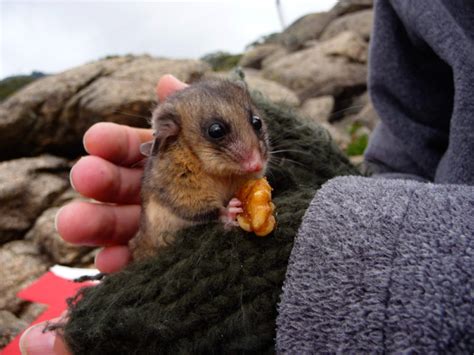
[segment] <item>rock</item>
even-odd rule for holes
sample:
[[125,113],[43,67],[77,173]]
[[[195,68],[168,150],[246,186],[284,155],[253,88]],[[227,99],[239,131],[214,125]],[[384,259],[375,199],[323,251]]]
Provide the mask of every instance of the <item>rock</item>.
[[16,293],[27,286],[48,270],[48,267],[52,265],[43,254],[42,256],[38,247],[33,242],[25,241],[13,241],[3,245],[0,249],[0,305],[0,309],[7,310],[13,313],[18,313],[20,309],[21,305],[24,301],[17,298]]
[[336,13],[339,17],[350,13],[357,12],[362,10],[369,9],[373,7],[373,0],[339,0],[337,4],[331,9],[331,12]]
[[328,95],[336,96],[342,93],[345,89],[356,87],[365,86],[367,77],[367,69],[366,65],[352,62],[348,58],[339,56],[335,57],[325,55],[321,49],[321,45],[306,49],[286,56],[276,61],[269,66],[263,69],[262,73],[265,78],[276,81],[295,91],[301,100],[306,100],[307,98]]
[[361,165],[364,161],[364,156],[362,155],[359,155],[355,156],[350,156],[349,159],[353,165],[357,166],[357,167]]
[[325,96],[309,99],[305,101],[301,108],[302,115],[305,115],[312,120],[319,123],[328,122],[331,114],[334,107],[335,101],[332,96]]
[[320,46],[321,51],[326,55],[343,56],[351,60],[356,61],[362,63],[366,63],[368,58],[368,44],[357,33],[350,31],[345,31],[340,33],[336,36],[328,40],[321,43]]
[[43,304],[30,302],[26,302],[22,307],[19,316],[22,320],[29,324],[30,324],[35,320],[46,310],[48,306]]
[[373,15],[373,10],[370,9],[361,11],[350,13],[343,16],[339,17],[330,23],[324,30],[320,37],[321,40],[326,40],[334,37],[342,32],[347,31],[351,31],[355,32],[367,41],[370,37],[371,31],[372,31]]
[[63,156],[76,156],[83,153],[82,138],[84,131],[93,124],[100,121],[108,121],[137,126],[148,126],[147,119],[150,114],[150,108],[155,101],[154,89],[157,81],[163,74],[170,73],[187,82],[200,78],[210,68],[205,62],[194,60],[179,60],[159,59],[146,56],[137,57],[126,56],[106,59],[87,64],[58,74],[39,79],[10,97],[0,104],[0,159],[8,159],[21,156],[30,156],[45,152],[50,152]]
[[25,233],[33,224],[36,218],[58,198],[68,187],[69,183],[67,175],[70,168],[69,162],[63,159],[46,155],[34,158],[24,158],[0,163],[0,245],[8,241],[21,238]]
[[321,123],[321,124],[329,133],[334,141],[339,147],[341,150],[345,150],[350,142],[351,140],[349,133],[339,127],[333,125],[328,123]]
[[314,39],[318,39],[320,35],[329,23],[335,18],[336,14],[331,12],[322,12],[320,13],[314,13],[303,16],[286,28],[280,35],[280,41],[284,46],[292,51],[300,49],[306,41]]
[[368,102],[359,113],[352,118],[353,122],[355,122],[359,123],[370,130],[370,132],[372,131],[380,120],[380,119],[371,102]]
[[356,106],[358,109],[359,112],[364,106],[370,102],[370,99],[368,91],[364,91],[363,93],[353,98],[352,101],[351,106]]
[[55,201],[55,206],[61,206],[68,202],[72,200],[83,199],[85,198],[77,192],[71,187],[69,186]]
[[261,67],[262,69],[269,66],[276,61],[281,58],[287,55],[290,52],[285,48],[282,47],[278,49],[264,59],[262,60]]
[[276,44],[261,44],[263,45],[258,45],[245,52],[241,58],[239,62],[239,66],[245,67],[259,69],[261,68],[262,62],[265,58],[269,56],[278,50],[284,48],[280,45]]
[[300,105],[300,101],[297,95],[292,91],[284,86],[273,81],[262,78],[259,74],[250,74],[247,70],[245,73],[245,80],[247,83],[250,90],[255,90],[260,92],[269,99],[273,102],[295,107]]
[[0,349],[4,347],[13,340],[14,337],[26,328],[30,324],[23,320],[16,317],[15,315],[8,311],[0,310]]
[[88,254],[93,248],[74,245],[66,242],[61,238],[55,228],[55,216],[60,207],[54,207],[45,211],[36,221],[33,227],[26,235],[25,239],[33,241],[40,249],[46,255],[56,264],[69,265],[77,265],[79,261],[82,261],[83,257]]

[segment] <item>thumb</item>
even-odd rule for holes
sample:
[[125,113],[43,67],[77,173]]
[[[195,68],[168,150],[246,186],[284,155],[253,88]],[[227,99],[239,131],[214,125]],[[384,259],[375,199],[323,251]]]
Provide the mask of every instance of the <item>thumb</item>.
[[166,99],[166,97],[176,91],[181,90],[188,86],[187,84],[179,80],[172,75],[168,74],[161,77],[157,84],[156,89],[156,95],[160,102]]
[[[27,329],[20,338],[20,350],[22,354],[33,355],[68,355],[70,354],[61,336],[56,331],[45,331],[48,322],[42,322]],[[50,322],[55,322],[60,321],[61,318],[50,319]]]

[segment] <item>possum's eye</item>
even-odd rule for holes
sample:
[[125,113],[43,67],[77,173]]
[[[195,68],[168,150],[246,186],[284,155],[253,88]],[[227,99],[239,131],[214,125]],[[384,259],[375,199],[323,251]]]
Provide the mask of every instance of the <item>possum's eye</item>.
[[220,122],[214,122],[208,127],[208,131],[207,132],[209,136],[210,137],[217,140],[222,138],[227,134],[227,130],[224,124]]
[[250,122],[254,129],[258,132],[262,127],[262,120],[256,115],[252,115],[251,119],[250,117]]

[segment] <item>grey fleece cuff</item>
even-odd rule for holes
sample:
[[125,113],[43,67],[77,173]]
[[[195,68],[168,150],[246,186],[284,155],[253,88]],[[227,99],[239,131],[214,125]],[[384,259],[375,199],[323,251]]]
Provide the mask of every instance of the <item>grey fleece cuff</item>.
[[332,180],[323,186],[309,206],[302,224],[291,255],[277,321],[277,350],[284,353],[323,352],[397,352],[401,351],[438,352],[448,351],[467,352],[474,350],[474,187],[464,186],[425,184],[411,181],[374,179],[355,177],[341,177]]

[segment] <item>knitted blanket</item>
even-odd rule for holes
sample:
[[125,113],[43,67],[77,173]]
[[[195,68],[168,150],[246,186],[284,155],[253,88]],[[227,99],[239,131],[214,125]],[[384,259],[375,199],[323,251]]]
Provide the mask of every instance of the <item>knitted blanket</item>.
[[399,180],[391,180],[357,177],[340,177],[329,182],[317,193],[306,213],[291,255],[278,317],[277,348],[282,353],[440,353],[473,354],[474,347],[474,187],[462,185],[438,185]]
[[267,176],[273,189],[273,200],[276,206],[277,229],[270,235],[262,239],[238,229],[226,233],[220,225],[210,224],[185,230],[178,236],[174,245],[162,252],[155,258],[131,265],[121,272],[106,277],[98,286],[82,290],[70,304],[67,324],[63,326],[62,332],[71,351],[76,354],[224,353],[273,353],[278,303],[294,238],[306,209],[317,189],[333,176],[359,174],[332,141],[328,133],[321,128],[307,126],[299,122],[291,111],[275,106],[257,95],[254,101],[266,116],[275,153]]

